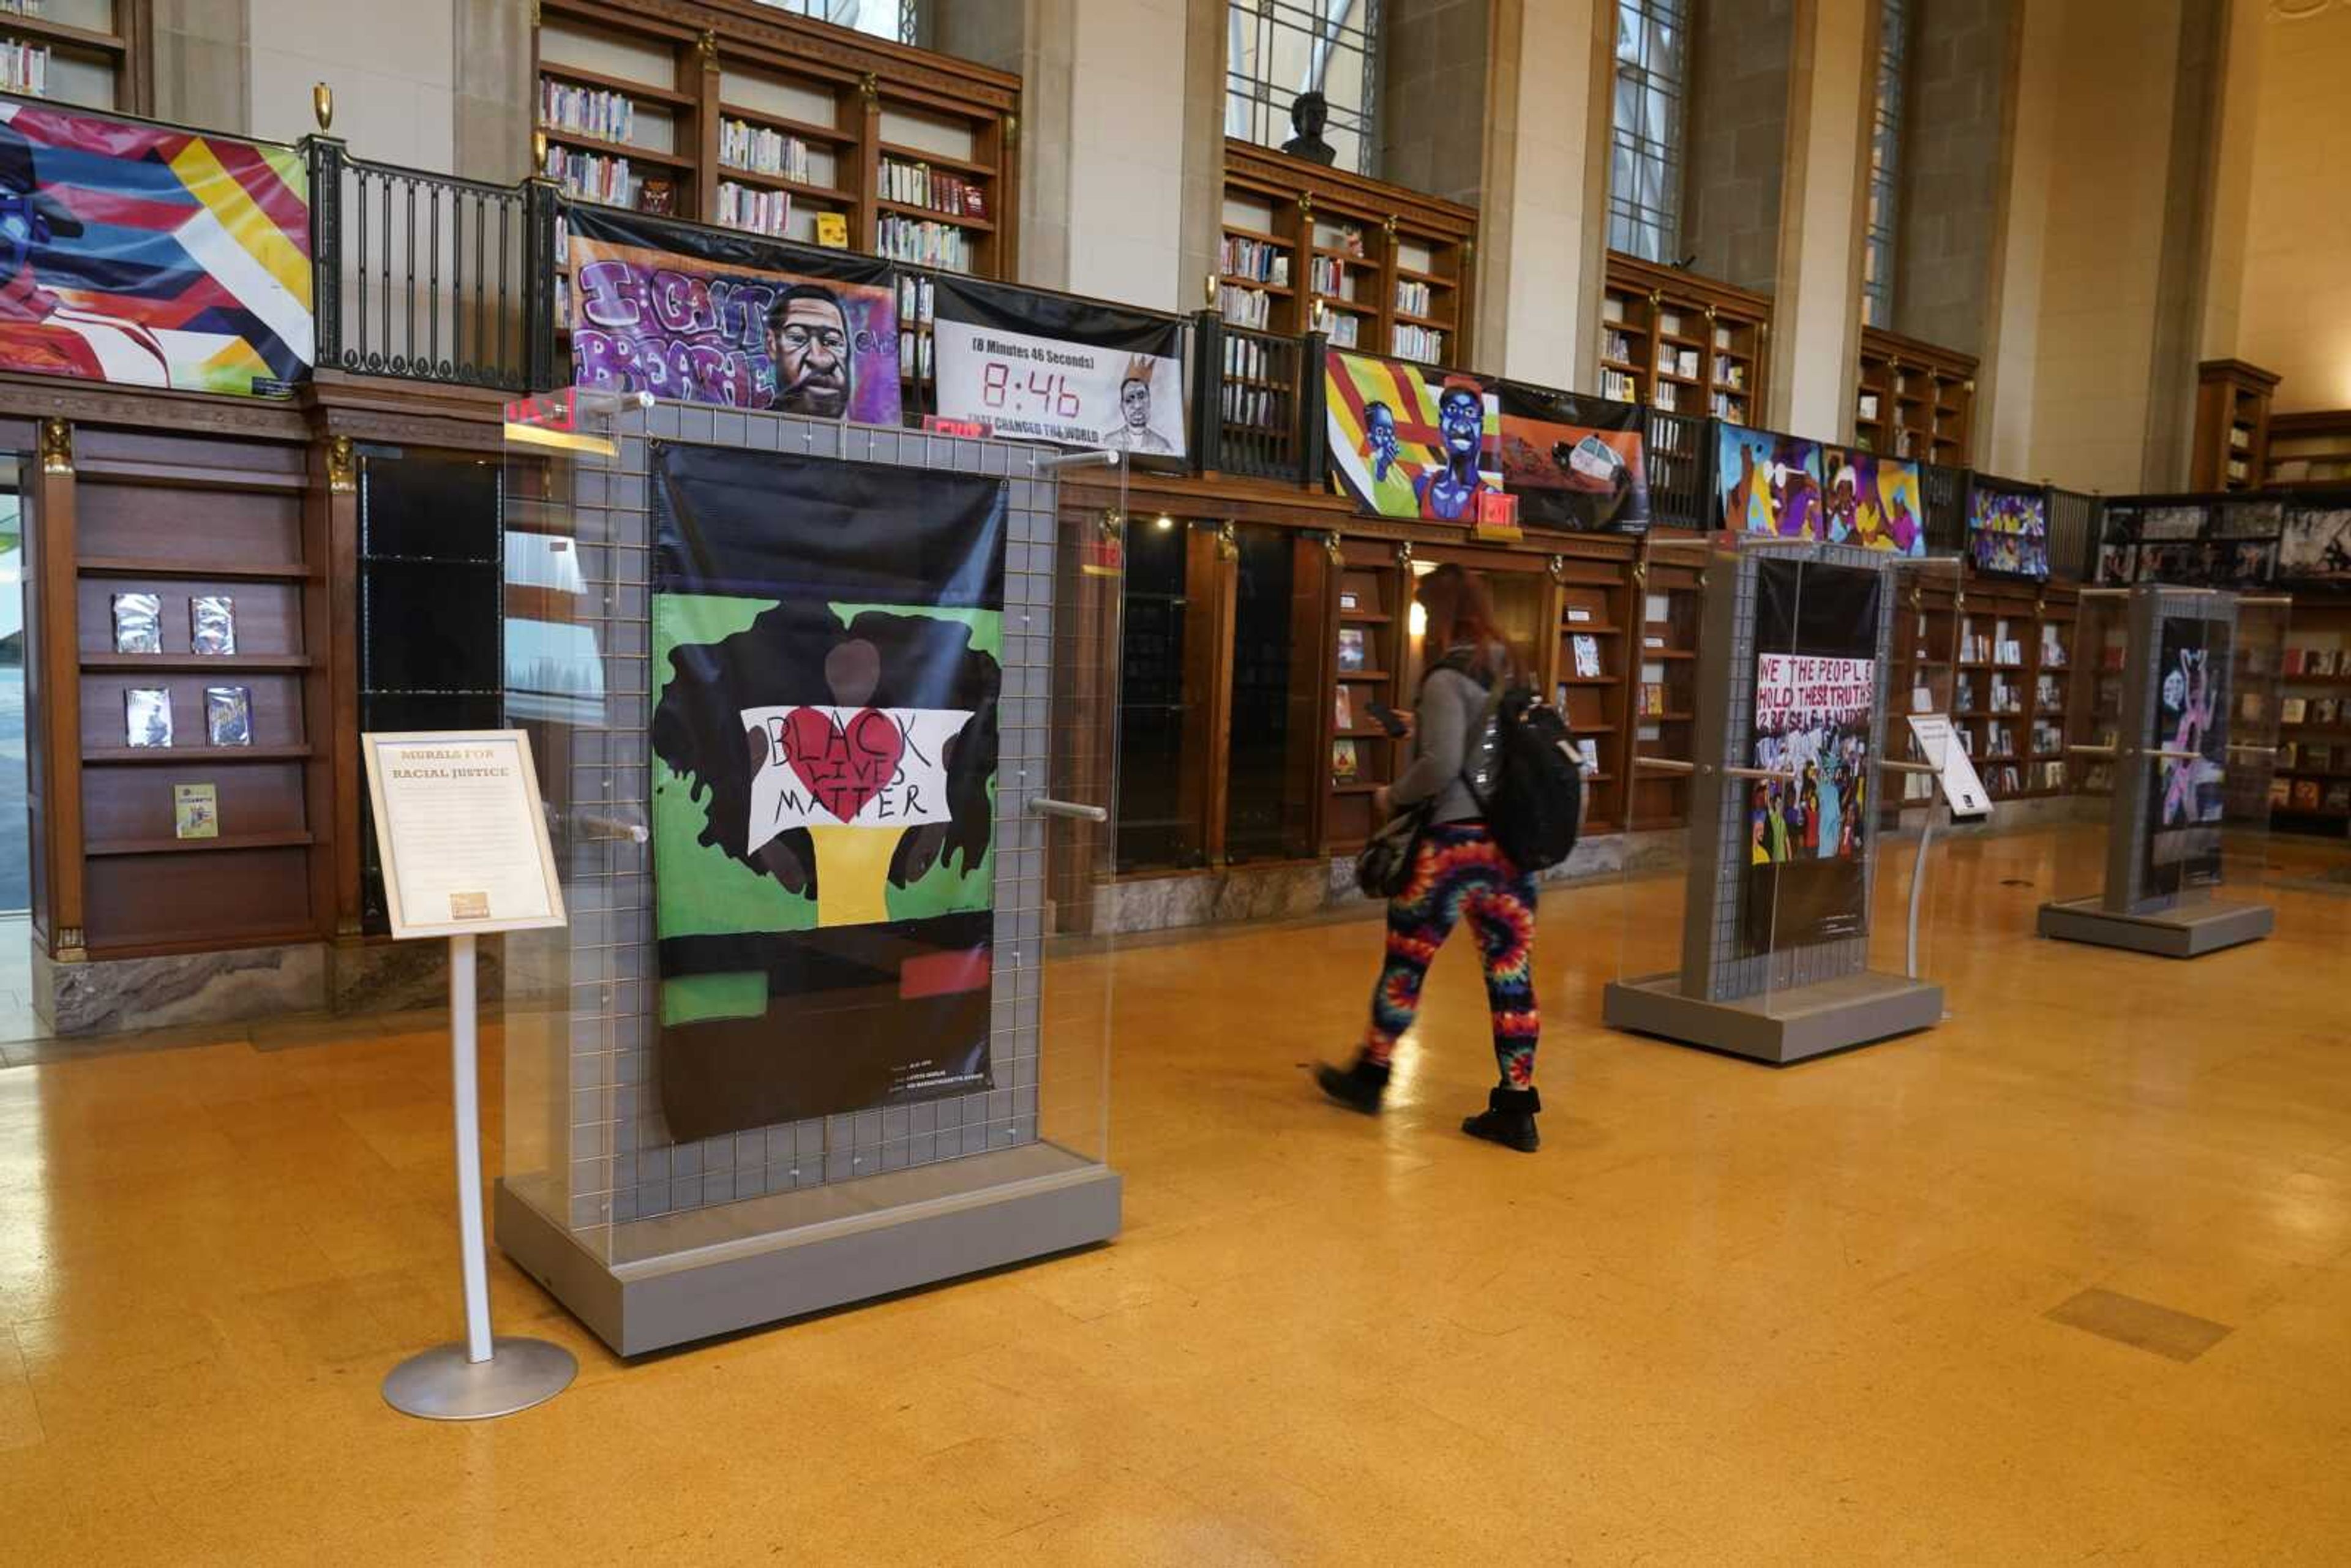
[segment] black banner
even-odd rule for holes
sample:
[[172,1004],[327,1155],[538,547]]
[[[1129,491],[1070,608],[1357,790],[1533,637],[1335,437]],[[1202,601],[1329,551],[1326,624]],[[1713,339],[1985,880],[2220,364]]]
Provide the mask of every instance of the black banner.
[[665,444],[654,449],[653,824],[661,1019],[659,1077],[664,1120],[680,1141],[988,1086],[994,821],[1006,507],[1001,481],[797,456]]
[[1650,509],[1641,411],[1636,405],[1506,382],[1498,383],[1500,420],[1501,469],[1505,489],[1519,497],[1520,522],[1530,526],[1575,531],[1641,531],[1650,524]]
[[1745,888],[1744,928],[1750,952],[1761,953],[1861,936],[1866,930],[1871,737],[1879,702],[1875,684],[1885,574],[1874,569],[1765,557],[1756,563],[1755,649],[1757,667],[1749,765],[1784,777],[1748,782],[1746,810],[1751,862]]

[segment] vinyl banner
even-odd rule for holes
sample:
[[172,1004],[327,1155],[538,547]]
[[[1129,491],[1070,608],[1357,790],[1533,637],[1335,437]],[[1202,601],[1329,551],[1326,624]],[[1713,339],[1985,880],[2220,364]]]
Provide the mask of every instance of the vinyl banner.
[[1724,423],[1718,423],[1717,485],[1721,527],[1725,531],[1762,534],[1784,538],[1826,540],[1828,525],[1824,499],[1823,448],[1816,442]]
[[812,458],[663,444],[654,450],[653,836],[660,988],[659,1082],[664,1119],[679,1142],[988,1086],[994,831],[1006,514],[1002,481]]
[[568,287],[574,385],[600,390],[652,392],[657,397],[895,426],[901,419],[897,300],[890,269],[875,259],[585,204],[567,206],[561,265]]
[[1876,685],[1882,573],[1873,569],[1767,558],[1756,562],[1756,664],[1749,765],[1781,777],[1750,781],[1747,808],[1750,863],[1746,899],[1746,930],[1754,950],[1775,950],[1859,936],[1866,931],[1866,862],[1871,743],[1878,695]]
[[1827,537],[1829,542],[1886,551],[1906,557],[1923,558],[1927,553],[1921,474],[1914,461],[1849,449],[1830,449],[1825,453]]
[[1641,411],[1636,405],[1506,382],[1499,387],[1501,474],[1506,489],[1520,497],[1520,521],[1533,527],[1578,531],[1645,530],[1651,517],[1644,457]]
[[944,418],[984,422],[998,435],[1178,459],[1188,454],[1182,323],[1165,318],[1074,299],[997,288],[971,279],[943,276],[935,278],[933,326],[937,413]]
[[1970,554],[1975,568],[1981,572],[2043,580],[2049,577],[2047,491],[2036,487],[2012,486],[1976,478],[1970,480],[1969,521]]
[[2231,651],[2230,622],[2174,617],[2158,622],[2158,687],[2149,748],[2191,753],[2194,757],[2159,758],[2148,822],[2144,894],[2174,895],[2185,888],[2216,885],[2221,879],[2221,826],[2224,817]]
[[0,370],[214,393],[282,395],[309,373],[315,343],[308,171],[296,150],[12,101],[0,101]]
[[1435,382],[1420,366],[1334,350],[1326,353],[1324,383],[1327,445],[1334,488],[1374,515],[1467,523],[1477,518],[1479,494],[1502,490],[1499,409],[1497,398],[1485,382],[1470,376],[1440,373]]

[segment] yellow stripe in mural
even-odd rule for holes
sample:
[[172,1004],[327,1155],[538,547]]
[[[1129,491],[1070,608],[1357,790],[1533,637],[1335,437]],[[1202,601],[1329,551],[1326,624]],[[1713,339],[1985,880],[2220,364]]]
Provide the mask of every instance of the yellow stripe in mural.
[[901,834],[884,828],[838,826],[810,826],[819,874],[819,925],[824,927],[884,923],[889,919],[885,890],[889,862]]
[[225,168],[201,138],[192,138],[170,165],[186,188],[213,214],[227,234],[287,290],[307,304],[310,298],[311,270],[309,262]]

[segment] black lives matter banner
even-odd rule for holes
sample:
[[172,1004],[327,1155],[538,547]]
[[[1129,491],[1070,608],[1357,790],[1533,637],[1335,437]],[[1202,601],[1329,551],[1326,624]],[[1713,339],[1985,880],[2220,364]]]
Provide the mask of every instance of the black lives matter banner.
[[994,831],[1006,512],[1001,481],[797,456],[665,444],[655,448],[652,809],[660,990],[659,1083],[664,1120],[681,1141],[988,1086]]
[[1743,926],[1750,951],[1761,953],[1865,936],[1867,917],[1866,842],[1870,812],[1871,741],[1876,714],[1876,660],[1884,578],[1877,570],[1766,557],[1756,563],[1755,701],[1749,748],[1750,766],[1775,777],[1748,781],[1746,810],[1750,865],[1745,889]]
[[937,413],[944,418],[985,422],[999,435],[1178,460],[1187,455],[1186,392],[1181,324],[1166,318],[1061,297],[1004,289],[967,278],[938,277],[935,281],[934,338]]

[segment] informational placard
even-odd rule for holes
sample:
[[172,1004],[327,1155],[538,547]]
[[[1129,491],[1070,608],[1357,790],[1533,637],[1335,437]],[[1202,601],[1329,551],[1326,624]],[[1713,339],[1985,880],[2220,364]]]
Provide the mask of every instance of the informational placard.
[[1184,458],[1187,452],[1182,331],[1171,319],[1072,300],[1006,296],[968,279],[935,278],[933,334],[937,412],[943,418],[983,424],[1000,437],[1035,439],[1084,448],[1118,450],[1144,457]]
[[1991,801],[1965,748],[1956,744],[1949,716],[1938,714],[1907,715],[1909,728],[1928,765],[1938,768],[1941,789],[1954,820],[1987,820],[1991,814]]
[[566,918],[528,736],[521,730],[368,733],[361,739],[392,930],[396,939],[457,936],[562,925]]

